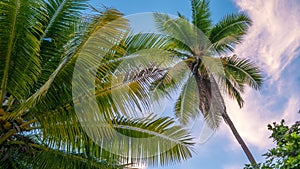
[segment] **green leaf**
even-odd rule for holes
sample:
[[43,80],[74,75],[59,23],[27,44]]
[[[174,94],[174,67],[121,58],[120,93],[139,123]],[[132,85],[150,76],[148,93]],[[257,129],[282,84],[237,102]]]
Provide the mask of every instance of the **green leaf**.
[[0,10],[1,15],[0,20],[0,38],[1,36],[0,48],[1,52],[0,57],[0,79],[1,83],[0,96],[0,105],[2,103],[7,91],[19,99],[24,99],[29,93],[37,79],[40,73],[41,65],[40,66],[39,53],[40,49],[38,36],[43,31],[40,27],[41,22],[41,18],[43,18],[43,2],[38,0],[39,1],[28,0],[22,1],[15,0],[11,1],[1,1]]
[[207,36],[211,29],[212,22],[210,18],[209,2],[209,0],[191,0],[192,14],[192,23],[198,28],[205,34],[206,34]]
[[248,59],[242,58],[238,58],[235,54],[234,56],[221,58],[224,67],[225,73],[227,77],[225,77],[233,83],[233,84],[237,84],[234,86],[240,88],[241,91],[243,91],[243,86],[246,84],[253,88],[257,90],[261,87],[263,81],[263,77],[261,71],[253,62]]
[[243,14],[230,14],[232,15],[228,15],[221,19],[222,20],[212,27],[209,37],[210,40],[215,50],[217,50],[219,53],[230,52],[234,51],[234,45],[235,45],[241,42],[243,37],[246,33],[248,29],[252,22],[249,17]]
[[181,123],[181,124],[186,125],[191,119],[195,119],[200,113],[199,106],[199,98],[197,85],[195,80],[192,76],[188,78],[188,79],[181,90],[181,92],[177,101],[175,105],[175,114]]

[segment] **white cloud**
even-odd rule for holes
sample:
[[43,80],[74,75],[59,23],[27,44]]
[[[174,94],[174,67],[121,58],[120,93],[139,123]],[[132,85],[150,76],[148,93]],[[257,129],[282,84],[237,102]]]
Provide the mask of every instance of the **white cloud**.
[[[245,105],[241,110],[233,100],[227,100],[227,109],[229,114],[241,135],[249,145],[255,146],[261,150],[265,150],[273,144],[269,138],[270,133],[267,129],[267,124],[277,121],[278,123],[283,117],[290,124],[300,119],[300,115],[297,113],[300,108],[300,100],[299,89],[300,83],[299,78],[295,78],[295,73],[289,73],[290,66],[293,64],[298,64],[300,67],[300,63],[294,63],[295,58],[299,57],[300,53],[299,49],[300,45],[300,5],[299,1],[293,0],[286,1],[282,0],[236,0],[236,3],[242,11],[246,12],[253,21],[253,25],[244,39],[244,42],[236,48],[236,53],[241,57],[246,57],[256,62],[264,71],[267,75],[262,92],[256,92],[247,89],[244,95]],[[221,131],[224,132],[234,140],[234,147],[239,148],[227,126]]]
[[299,97],[296,97],[294,96],[290,98],[287,104],[284,112],[282,118],[286,120],[287,124],[291,125],[292,124],[296,121],[294,120],[300,120],[299,118],[299,114],[297,114],[297,113],[300,108],[300,101]]
[[253,25],[250,29],[242,45],[238,46],[237,51],[238,54],[244,57],[252,58],[258,61],[262,66],[268,75],[272,77],[274,81],[277,80],[284,69],[297,55],[297,49],[300,44],[300,6],[298,1],[294,0],[285,1],[283,0],[236,0],[237,5],[239,6],[241,10],[247,12],[253,21]]
[[[267,124],[271,123],[277,119],[273,117],[275,116],[270,116],[271,112],[268,110],[268,106],[264,106],[260,105],[263,101],[263,96],[259,92],[255,92],[252,90],[247,90],[245,94],[246,104],[241,110],[235,101],[231,99],[226,99],[227,111],[232,120],[240,134],[247,144],[255,146],[261,150],[265,150],[265,148],[269,148],[272,144],[272,141],[268,139],[270,132],[267,131]],[[226,124],[222,127],[222,133],[224,133],[230,137],[234,143],[231,148],[232,149],[240,150],[240,147]],[[247,101],[251,98],[251,101]]]

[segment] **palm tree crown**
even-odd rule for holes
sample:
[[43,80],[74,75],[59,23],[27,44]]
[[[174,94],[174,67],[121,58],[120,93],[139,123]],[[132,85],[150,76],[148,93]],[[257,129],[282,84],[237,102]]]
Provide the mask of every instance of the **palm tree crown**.
[[[172,67],[168,69],[164,77],[160,79],[162,88],[166,91],[177,90],[181,91],[177,100],[174,111],[176,116],[183,126],[187,124],[198,115],[202,114],[208,126],[212,129],[218,128],[222,118],[229,126],[248,157],[251,163],[255,163],[255,160],[244,142],[237,131],[228,115],[222,93],[225,93],[236,100],[239,106],[242,107],[244,103],[242,96],[246,85],[257,90],[261,87],[263,79],[261,71],[254,63],[247,59],[238,57],[234,52],[235,45],[241,43],[243,38],[251,24],[251,20],[244,14],[231,14],[224,17],[214,25],[210,17],[209,1],[205,0],[191,0],[192,13],[191,22],[184,16],[178,12],[178,18],[172,18],[166,14],[156,13],[154,16],[160,35],[152,33],[138,34],[135,38],[143,48],[147,44],[147,48],[160,48],[172,52],[180,61]],[[135,48],[139,48],[138,44]]]

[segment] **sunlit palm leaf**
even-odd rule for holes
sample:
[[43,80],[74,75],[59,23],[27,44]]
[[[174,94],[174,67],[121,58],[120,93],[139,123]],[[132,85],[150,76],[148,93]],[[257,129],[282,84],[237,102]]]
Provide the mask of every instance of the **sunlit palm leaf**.
[[[70,85],[73,79],[72,75],[76,60],[80,54],[86,55],[82,52],[92,52],[88,54],[90,57],[85,58],[86,63],[93,65],[97,64],[100,60],[91,57],[98,57],[97,55],[100,53],[106,52],[106,50],[111,48],[114,44],[115,39],[109,42],[108,46],[104,46],[100,50],[97,43],[101,43],[102,39],[102,46],[105,40],[107,42],[110,40],[101,38],[103,36],[114,38],[112,35],[116,35],[118,31],[121,32],[121,28],[126,27],[126,20],[120,20],[116,24],[106,27],[107,22],[109,25],[108,18],[113,19],[119,19],[121,14],[117,11],[113,10],[109,11],[109,9],[104,15],[97,18],[95,22],[91,25],[89,29],[84,35],[80,36],[79,44],[75,46],[70,46],[70,50],[66,50],[63,59],[59,65],[40,89],[35,92],[32,96],[23,103],[21,107],[12,114],[11,117],[17,116],[25,110],[31,107],[37,103],[41,104],[46,107],[50,105],[52,106],[56,103],[60,103],[60,99],[65,99],[65,97],[58,97],[59,90],[61,95],[71,96]],[[44,101],[40,99],[44,97]],[[103,18],[108,17],[106,20]],[[88,46],[88,51],[86,47],[86,46]],[[85,68],[86,66],[82,67]]]
[[126,38],[124,42],[126,45],[126,53],[127,55],[132,54],[139,51],[139,50],[152,49],[161,49],[165,48],[166,42],[168,42],[168,37],[161,34],[153,33],[139,33],[135,34],[131,33],[133,34],[129,34],[127,38]]
[[245,35],[248,29],[252,22],[251,21],[249,17],[243,14],[233,14],[225,16],[220,22],[219,21],[216,25],[215,24],[211,30],[209,38],[214,47],[217,51],[221,53],[230,51],[234,51],[234,46],[242,41],[243,35]]
[[39,79],[38,83],[36,87],[41,87],[48,79],[53,71],[58,67],[59,63],[63,60],[63,56],[65,52],[66,44],[72,39],[77,38],[78,34],[77,33],[78,27],[83,25],[77,21],[81,18],[81,12],[87,8],[87,0],[79,0],[75,1],[69,0],[50,0],[46,2],[46,17],[43,21],[43,29],[44,31],[40,38],[41,42],[41,53],[42,73]]
[[181,124],[186,125],[191,120],[189,119],[194,119],[200,114],[199,105],[199,101],[198,90],[196,82],[194,78],[195,77],[189,77],[189,79],[188,79],[183,87],[175,105],[175,113],[176,117],[180,120]]
[[104,142],[105,146],[116,152],[122,152],[123,157],[131,157],[130,162],[141,162],[146,161],[147,164],[151,165],[155,165],[159,164],[164,165],[168,164],[171,162],[178,162],[186,159],[191,157],[191,147],[194,143],[193,144],[193,140],[187,131],[183,129],[179,126],[174,125],[174,121],[170,118],[165,117],[159,118],[155,118],[151,116],[141,119],[127,119],[123,117],[116,119],[116,124],[114,124],[114,128],[122,135],[117,137],[120,139],[115,139],[111,142]]
[[[176,40],[172,43],[179,41],[181,42],[180,45],[184,45],[181,47],[184,48],[189,49],[186,51],[193,51],[193,48],[198,44],[196,41],[195,30],[195,26],[189,23],[187,20],[183,19],[172,18],[166,14],[155,13],[154,16],[153,14],[158,30]],[[178,46],[174,46],[172,47],[176,47]]]
[[262,84],[263,80],[262,74],[260,69],[251,61],[248,59],[243,58],[239,58],[235,55],[231,57],[225,57],[221,58],[224,68],[225,71],[228,77],[226,78],[231,79],[231,78],[239,85],[237,86],[243,87],[244,84],[248,85],[256,90],[260,88]]
[[[88,146],[90,155],[93,157],[101,159],[108,157],[112,160],[122,161],[128,163],[133,163],[146,162],[151,165],[163,164],[167,164],[184,160],[191,156],[192,145],[194,144],[192,139],[188,132],[179,126],[174,126],[174,121],[170,118],[155,118],[152,116],[137,119],[121,117],[113,120],[112,127],[118,134],[111,138],[107,138],[96,135],[88,137],[85,134],[79,135],[71,131],[75,129],[73,122],[64,123],[54,123],[50,122],[52,125],[46,128],[50,131],[53,130],[57,131],[57,128],[61,128],[65,131],[70,131],[65,133],[60,133],[60,135],[71,135],[75,136],[75,143],[61,138],[61,142],[48,142],[51,140],[46,140],[46,143],[53,148],[59,148],[68,153],[75,151],[85,153],[84,147]],[[90,123],[91,128],[96,123]],[[59,135],[57,134],[53,132],[53,135]],[[94,143],[88,140],[94,141]],[[110,153],[116,153],[114,155]]]
[[36,1],[30,0],[22,1],[15,0],[11,1],[0,1],[0,11],[2,15],[0,18],[0,35],[1,39],[0,46],[1,51],[0,58],[1,65],[0,66],[0,78],[1,82],[0,97],[0,106],[7,91],[19,99],[24,99],[24,97],[28,95],[30,90],[36,81],[40,73],[39,46],[39,41],[38,37],[42,32],[40,25],[43,18],[42,12],[44,7],[42,1]]
[[192,23],[203,32],[203,33],[207,35],[210,32],[211,28],[212,22],[210,18],[209,1],[207,0],[191,0],[192,14]]

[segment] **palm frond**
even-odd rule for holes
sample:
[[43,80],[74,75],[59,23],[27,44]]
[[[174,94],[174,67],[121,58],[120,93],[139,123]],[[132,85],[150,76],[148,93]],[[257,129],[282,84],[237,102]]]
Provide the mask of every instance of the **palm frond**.
[[[155,13],[154,16],[153,14],[158,30],[159,30],[163,33],[171,37],[180,41],[187,46],[189,47],[187,48],[192,48],[195,43],[193,43],[192,39],[195,39],[191,37],[190,38],[189,32],[186,32],[188,31],[183,29],[185,28],[181,26],[185,25],[185,27],[192,25],[187,21],[186,20],[183,24],[182,22],[185,20],[181,19],[173,19],[169,16],[166,14]],[[191,51],[191,50],[192,49],[188,50]]]
[[[52,148],[60,149],[68,154],[74,152],[78,154],[90,155],[96,159],[118,161],[126,164],[146,162],[147,164],[155,166],[159,164],[164,165],[175,162],[179,162],[188,158],[191,157],[192,146],[194,145],[193,139],[188,132],[181,127],[174,125],[174,120],[168,117],[156,118],[151,115],[145,118],[132,118],[118,117],[112,120],[111,126],[114,130],[115,133],[113,137],[108,138],[102,137],[94,133],[94,135],[85,134],[76,137],[76,142],[72,143],[68,141],[55,142],[48,143],[49,139],[45,142]],[[49,126],[49,130],[57,128],[73,128],[72,124],[68,125],[64,124],[57,124]],[[93,128],[93,122],[88,125]],[[71,158],[72,156],[65,155],[66,157]]]
[[103,169],[119,169],[123,168],[122,165],[118,164],[114,164],[104,160],[102,162],[100,159],[94,158],[88,158],[83,154],[76,154],[78,153],[70,154],[67,153],[62,150],[58,150],[44,149],[44,150],[40,152],[34,160],[33,168],[37,168],[50,169],[73,168],[98,169],[100,168]]
[[253,62],[248,59],[244,58],[239,58],[235,55],[234,55],[230,57],[225,57],[221,58],[224,68],[227,78],[231,81],[235,80],[234,81],[238,84],[234,86],[238,86],[242,89],[243,89],[243,85],[248,85],[252,88],[256,89],[256,90],[260,89],[261,86],[263,81],[263,77],[261,71]]
[[89,17],[91,18],[87,19],[80,13],[87,8],[87,0],[72,1],[70,0],[51,0],[46,2],[46,18],[43,22],[43,26],[44,32],[40,37],[41,43],[41,49],[40,56],[41,54],[42,71],[38,81],[33,92],[37,90],[46,83],[49,78],[54,71],[59,68],[61,63],[65,62],[66,53],[73,48],[85,40],[85,33],[89,31],[88,28],[91,24],[94,19],[94,15]]
[[209,38],[213,46],[219,53],[231,51],[234,51],[234,45],[235,45],[241,42],[242,40],[243,35],[245,35],[248,29],[252,22],[251,21],[249,17],[243,14],[230,14],[232,15],[228,15],[221,19],[222,20],[212,27]]
[[141,119],[136,119],[126,118],[122,117],[115,120],[114,128],[119,134],[118,138],[111,141],[113,142],[107,142],[103,143],[106,147],[115,152],[123,153],[120,155],[134,163],[141,162],[145,162],[150,165],[156,165],[160,163],[162,165],[166,165],[172,162],[179,162],[188,158],[191,157],[191,148],[194,144],[192,139],[188,132],[181,127],[174,125],[174,120],[168,117],[156,118],[150,115],[149,117]]
[[53,169],[58,168],[56,169],[63,168],[83,168],[94,169],[98,168],[109,169],[118,169],[123,168],[120,162],[114,161],[108,159],[103,156],[103,158],[98,156],[87,156],[86,152],[81,151],[77,150],[73,152],[66,152],[65,150],[55,149],[50,148],[40,143],[32,143],[32,140],[30,143],[23,141],[10,141],[8,143],[14,151],[10,153],[11,157],[9,160],[0,162],[1,166],[5,168],[38,168]]
[[[92,68],[94,64],[95,65],[99,64],[99,54],[103,54],[100,57],[105,55],[106,51],[115,45],[114,43],[119,39],[115,39],[113,35],[120,34],[120,37],[125,32],[121,31],[127,28],[127,20],[121,19],[115,22],[109,22],[107,17],[113,20],[121,17],[121,15],[118,11],[114,10],[109,10],[102,15],[97,18],[90,26],[89,30],[82,36],[80,36],[79,44],[75,43],[71,44],[64,54],[63,59],[55,70],[50,76],[46,82],[29,98],[12,114],[11,113],[10,118],[16,117],[22,113],[27,109],[37,104],[38,103],[46,107],[55,105],[62,101],[57,99],[65,99],[65,97],[58,97],[57,93],[61,92],[60,96],[61,95],[71,96],[71,85],[73,78],[73,72],[75,64],[77,59],[80,55],[85,57],[79,57],[83,60],[78,63],[90,64],[88,65],[75,65],[79,67],[82,66],[83,69],[88,68],[85,71]],[[76,82],[82,83],[86,80],[82,79]],[[98,48],[99,43],[103,45],[103,48]],[[89,77],[88,75],[83,77]],[[44,100],[40,99],[44,98]]]
[[208,0],[191,0],[192,14],[192,23],[205,34],[208,35],[208,34],[211,29],[212,22],[210,18],[209,2]]
[[[226,93],[231,97],[236,100],[240,108],[242,108],[244,103],[244,101],[241,95],[242,91],[243,93],[243,88],[241,88],[239,84],[238,85],[236,81],[234,80],[236,79],[231,78],[231,75],[227,74],[225,79],[225,83]],[[230,79],[228,78],[226,77],[230,77]]]
[[209,40],[205,34],[198,28],[194,25],[185,19],[181,18],[177,18],[173,19],[168,16],[169,15],[164,14],[154,13],[154,18],[156,22],[158,30],[172,38],[173,38],[173,48],[180,50],[184,50],[188,52],[192,53],[192,55],[197,55],[200,53],[204,53],[204,52],[207,48],[211,46],[211,44]]
[[163,76],[152,84],[151,87],[151,92],[155,100],[158,100],[162,98],[167,98],[171,99],[173,94],[179,91],[186,82],[188,78],[190,71],[187,65],[186,61],[179,61],[173,66],[168,68]]
[[[151,111],[152,105],[155,101],[151,94],[151,83],[159,79],[164,75],[165,70],[154,65],[149,65],[143,69],[142,69],[133,65],[134,68],[130,67],[126,68],[119,64],[119,68],[110,76],[108,81],[103,81],[99,75],[96,81],[94,95],[92,98],[84,95],[80,95],[76,98],[69,98],[70,101],[63,104],[65,102],[60,99],[61,103],[56,106],[58,107],[45,107],[43,105],[36,105],[31,114],[37,117],[43,129],[43,135],[45,138],[49,138],[48,142],[58,142],[59,140],[68,141],[74,145],[75,138],[81,135],[83,129],[86,129],[86,125],[90,125],[97,118],[96,125],[92,128],[88,128],[90,133],[99,133],[98,136],[109,138],[111,134],[109,130],[110,119],[116,116],[126,115],[131,116],[140,116],[142,113]],[[52,127],[60,124],[64,124],[66,127]],[[131,58],[136,62],[140,59],[138,58]],[[50,109],[45,112],[40,111],[41,107],[43,107],[43,111]],[[145,61],[146,59],[142,57],[141,61]],[[111,75],[108,71],[106,76]],[[130,61],[124,63],[126,66]],[[153,62],[155,60],[149,57]],[[102,119],[103,123],[99,123]],[[147,64],[150,61],[146,61]],[[93,102],[95,96],[95,102]],[[67,133],[73,133],[70,135]]]
[[175,105],[175,114],[181,123],[181,124],[185,125],[188,124],[188,123],[190,119],[194,119],[200,114],[199,105],[198,90],[196,82],[194,78],[194,77],[191,76],[186,82],[182,89],[178,99]]
[[[99,145],[95,145],[90,151],[92,157],[102,157],[105,150],[114,153],[114,152],[118,154],[115,156],[109,153],[108,155],[110,159],[120,160],[126,163],[133,163],[146,162],[152,165],[156,165],[160,162],[161,165],[165,165],[172,162],[178,162],[190,157],[191,153],[190,151],[193,144],[192,140],[186,131],[180,128],[180,126],[172,126],[175,122],[169,118],[155,118],[151,116],[141,119],[126,118],[122,117],[112,120],[112,128],[119,133],[113,137],[101,137],[104,135],[98,134],[93,129],[94,134],[89,133],[87,138],[84,129],[80,127],[78,131],[76,119],[69,116],[66,116],[65,122],[58,122],[55,117],[57,112],[56,113],[42,116],[39,117],[46,120],[40,119],[38,120],[43,121],[47,124],[42,126],[43,136],[45,139],[45,143],[51,147],[61,149],[65,151],[64,153],[68,153],[76,151],[79,152],[86,153],[86,150],[83,150],[82,147],[88,145],[87,140],[94,140]],[[103,127],[103,122],[99,121],[94,123],[90,121],[84,126],[90,128],[95,128],[95,125],[99,125]],[[141,142],[137,139],[133,138],[142,138]],[[119,136],[119,134],[127,136],[128,137]],[[52,139],[56,137],[59,139]],[[108,122],[107,125],[111,126]]]
[[139,33],[135,34],[131,33],[125,38],[124,43],[126,46],[126,54],[128,55],[132,54],[141,50],[150,49],[159,49],[163,50],[165,47],[169,39],[168,37],[161,34],[153,33]]
[[[101,107],[101,112],[107,115],[112,114],[109,116],[120,115],[134,115],[136,111],[142,112],[151,110],[153,100],[151,93],[151,89],[152,83],[161,78],[165,73],[165,69],[162,65],[156,66],[161,63],[155,63],[155,59],[149,57],[154,62],[151,62],[145,58],[140,58],[142,62],[138,62],[139,58],[133,58],[133,60],[128,62],[123,62],[118,68],[115,73],[110,79],[111,81],[107,83],[101,83],[98,87],[97,85],[95,93],[98,103]],[[146,60],[146,65],[142,64]],[[135,63],[131,62],[134,61]]]
[[0,58],[1,65],[0,66],[0,78],[1,82],[0,99],[0,104],[2,104],[6,91],[12,94],[19,99],[24,99],[29,93],[34,84],[37,80],[37,78],[40,73],[39,46],[39,40],[37,36],[42,33],[40,18],[43,18],[43,2],[30,0],[24,1],[12,0],[14,1],[1,1],[0,10],[2,14],[0,18],[0,35],[1,39],[0,46],[1,51]]

